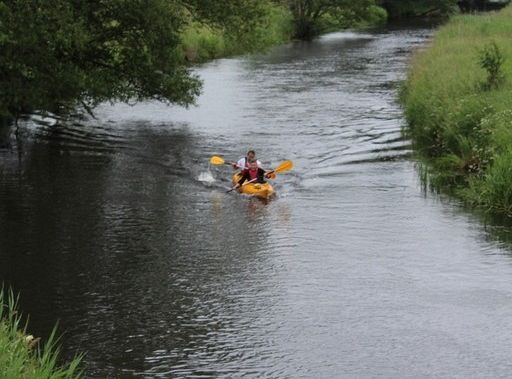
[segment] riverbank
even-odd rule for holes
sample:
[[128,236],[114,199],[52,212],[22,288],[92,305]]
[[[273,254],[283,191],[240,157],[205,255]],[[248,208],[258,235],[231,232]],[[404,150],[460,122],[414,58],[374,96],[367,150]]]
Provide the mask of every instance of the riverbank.
[[424,165],[424,177],[433,188],[450,192],[472,205],[496,213],[512,215],[512,111],[510,107],[512,99],[512,45],[509,38],[512,33],[512,7],[509,6],[498,13],[456,16],[436,32],[430,45],[414,55],[401,97],[408,125],[407,131]]
[[[185,61],[197,63],[224,57],[259,51],[288,42],[293,39],[301,39],[302,33],[297,29],[301,23],[287,6],[270,3],[262,5],[262,16],[258,23],[239,35],[233,35],[221,27],[196,21],[190,22],[181,35],[183,56]],[[334,13],[327,11],[319,19],[311,20],[311,29],[316,32],[310,36],[306,40],[320,35],[324,33],[332,32],[350,28],[364,29],[383,25],[387,19],[387,11],[380,7],[376,6],[370,8],[364,17],[353,15],[344,17],[337,17]]]
[[58,355],[58,350],[55,340],[55,331],[53,332],[48,341],[43,347],[39,347],[39,339],[27,334],[21,322],[21,317],[17,311],[16,300],[12,293],[6,294],[2,289],[0,291],[0,311],[0,378],[33,379],[39,379],[81,378],[82,376],[79,370],[80,359],[78,357],[65,367],[59,367],[57,363]]
[[193,22],[182,32],[182,47],[184,59],[189,62],[193,62],[198,63],[213,59],[260,50],[289,41],[293,34],[293,21],[291,13],[288,9],[282,6],[268,4],[265,10],[265,15],[258,26],[242,36],[233,36],[228,33],[222,28],[198,22]]

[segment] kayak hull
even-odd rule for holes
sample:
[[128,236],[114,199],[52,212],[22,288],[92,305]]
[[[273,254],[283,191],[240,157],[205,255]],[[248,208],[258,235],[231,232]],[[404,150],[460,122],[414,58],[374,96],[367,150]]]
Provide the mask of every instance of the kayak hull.
[[[266,182],[267,183],[250,183],[242,185],[242,186],[236,190],[240,193],[259,198],[266,199],[270,198],[274,193],[274,189],[270,183]],[[235,174],[232,178],[233,185],[237,184],[241,177],[240,174]]]

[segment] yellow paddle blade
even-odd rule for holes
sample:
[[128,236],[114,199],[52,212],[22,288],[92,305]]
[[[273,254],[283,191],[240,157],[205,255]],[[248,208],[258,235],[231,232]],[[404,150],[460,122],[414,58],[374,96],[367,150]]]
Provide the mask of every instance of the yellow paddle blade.
[[291,170],[293,167],[293,162],[290,160],[288,160],[283,162],[274,169],[273,171],[277,173]]
[[218,156],[212,156],[210,159],[210,163],[216,165],[220,165],[225,163],[225,160],[222,158]]

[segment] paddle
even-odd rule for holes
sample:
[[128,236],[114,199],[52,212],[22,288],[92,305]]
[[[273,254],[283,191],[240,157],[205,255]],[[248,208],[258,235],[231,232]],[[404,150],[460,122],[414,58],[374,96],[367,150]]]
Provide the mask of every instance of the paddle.
[[[292,169],[293,167],[293,162],[290,160],[286,160],[280,164],[274,169],[267,172],[266,171],[266,175],[288,171]],[[232,188],[226,192],[228,193],[240,187],[244,186],[257,180],[257,178],[256,178],[249,181],[245,182],[240,186],[237,185]]]
[[232,162],[227,162],[222,158],[218,156],[212,156],[210,159],[210,163],[214,165],[220,165],[224,164],[232,166],[233,165],[234,165],[240,168],[236,163]]
[[274,169],[267,172],[266,174],[273,173],[278,173],[288,171],[292,169],[293,167],[293,163],[291,160],[287,160],[283,162]]
[[228,193],[229,193],[234,190],[241,187],[253,182],[254,182],[258,179],[256,178],[254,179],[253,179],[249,181],[244,182],[241,186],[236,185],[230,189],[225,192]]

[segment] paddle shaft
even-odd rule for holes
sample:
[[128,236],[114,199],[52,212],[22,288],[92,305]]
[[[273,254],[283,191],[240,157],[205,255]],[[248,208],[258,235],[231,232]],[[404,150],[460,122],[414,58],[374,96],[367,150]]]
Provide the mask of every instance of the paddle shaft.
[[254,178],[256,179],[253,179],[249,181],[244,182],[243,184],[239,186],[240,187],[235,186],[226,192],[228,193],[236,189],[246,185],[247,184],[249,184],[254,182],[259,178]]

